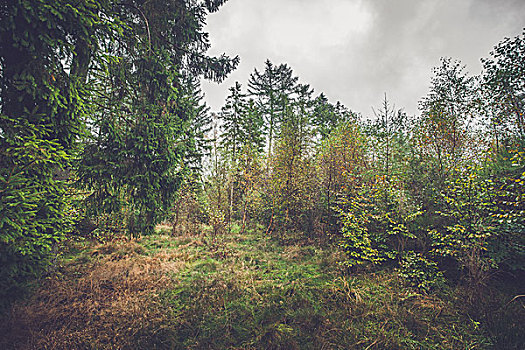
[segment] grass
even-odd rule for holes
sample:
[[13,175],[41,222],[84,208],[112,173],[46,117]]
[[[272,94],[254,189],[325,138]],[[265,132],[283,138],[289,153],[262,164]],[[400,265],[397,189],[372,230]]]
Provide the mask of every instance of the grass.
[[[0,348],[11,349],[484,349],[497,348],[498,336],[491,333],[480,321],[473,318],[457,290],[445,291],[439,295],[423,295],[405,287],[395,273],[389,270],[348,274],[338,266],[343,257],[334,247],[313,245],[305,241],[295,245],[283,245],[258,233],[232,234],[213,239],[201,235],[195,236],[173,237],[162,230],[157,234],[130,241],[125,240],[98,244],[78,242],[63,257],[56,273],[46,279],[30,300],[16,304],[0,325],[0,334],[10,334],[0,340]],[[523,323],[515,319],[514,331],[523,333]],[[516,303],[514,316],[523,317],[522,306]],[[520,348],[520,335],[506,343]]]

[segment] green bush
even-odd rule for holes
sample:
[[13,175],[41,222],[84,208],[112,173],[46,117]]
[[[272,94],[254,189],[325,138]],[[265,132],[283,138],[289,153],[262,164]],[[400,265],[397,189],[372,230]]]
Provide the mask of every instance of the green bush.
[[356,195],[349,199],[341,202],[339,210],[342,226],[342,235],[341,246],[346,253],[348,258],[346,263],[349,267],[366,263],[378,264],[396,259],[413,245],[418,233],[421,229],[417,219],[422,213],[419,208],[408,200],[403,190],[394,184],[395,179],[388,183],[382,179],[376,179],[375,183],[363,186]]
[[445,282],[443,274],[439,269],[437,264],[433,261],[429,260],[419,253],[409,251],[403,256],[398,269],[398,274],[406,283],[422,292],[427,293],[431,292],[443,286]]

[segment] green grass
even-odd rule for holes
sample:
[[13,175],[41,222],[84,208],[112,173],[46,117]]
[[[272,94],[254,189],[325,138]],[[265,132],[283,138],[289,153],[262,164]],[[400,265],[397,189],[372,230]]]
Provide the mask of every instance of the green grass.
[[[437,348],[462,349],[486,348],[490,344],[482,329],[476,329],[467,317],[456,312],[454,305],[449,305],[437,298],[423,296],[403,288],[398,278],[391,272],[345,276],[339,268],[340,255],[332,248],[309,245],[285,246],[258,234],[232,235],[217,240],[194,238],[192,243],[184,239],[185,249],[191,256],[184,270],[172,275],[176,287],[161,293],[161,302],[171,313],[173,344],[181,348],[199,348],[318,349],[322,348],[345,349],[382,349],[432,349]],[[147,242],[156,238],[148,237]]]
[[[340,267],[343,255],[334,247],[309,244],[285,245],[252,231],[243,235],[233,233],[213,239],[207,236],[174,237],[162,233],[144,237],[132,242],[116,242],[90,246],[85,243],[65,255],[61,278],[55,292],[37,292],[34,298],[13,311],[12,318],[26,319],[28,344],[36,348],[56,344],[54,348],[141,349],[464,349],[521,348],[520,336],[509,339],[504,347],[497,347],[498,338],[480,320],[473,317],[456,291],[450,288],[437,295],[422,295],[406,287],[392,270],[350,274]],[[66,316],[66,306],[82,302],[77,308],[90,309],[95,302],[100,306],[96,313],[83,313],[69,330],[57,321]],[[111,324],[110,330],[102,329],[100,314],[106,315],[105,324]],[[44,298],[48,304],[43,311],[35,306]],[[517,323],[512,332],[520,332],[524,328]],[[8,341],[3,347],[18,348]],[[12,321],[11,329],[22,326]]]

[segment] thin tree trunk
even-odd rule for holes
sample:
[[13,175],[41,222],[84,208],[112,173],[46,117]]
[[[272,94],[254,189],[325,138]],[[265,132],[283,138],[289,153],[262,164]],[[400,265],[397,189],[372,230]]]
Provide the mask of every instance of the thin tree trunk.
[[244,234],[246,225],[247,217],[247,205],[248,201],[246,200],[244,201],[243,210],[242,226],[241,229],[240,234]]

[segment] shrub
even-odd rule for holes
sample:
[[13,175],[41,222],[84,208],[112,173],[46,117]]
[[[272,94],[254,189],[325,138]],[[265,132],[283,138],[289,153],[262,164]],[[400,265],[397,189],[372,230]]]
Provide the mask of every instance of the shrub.
[[429,260],[419,253],[409,251],[402,257],[398,270],[398,274],[406,283],[422,292],[427,293],[440,288],[444,285],[445,281],[443,274],[439,269],[437,263],[431,260]]

